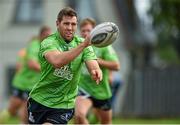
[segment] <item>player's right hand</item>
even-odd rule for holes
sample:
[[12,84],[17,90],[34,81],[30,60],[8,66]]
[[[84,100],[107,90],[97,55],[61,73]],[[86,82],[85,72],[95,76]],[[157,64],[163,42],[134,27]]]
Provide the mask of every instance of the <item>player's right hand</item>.
[[91,44],[90,37],[91,36],[87,35],[83,43],[85,47],[92,45]]

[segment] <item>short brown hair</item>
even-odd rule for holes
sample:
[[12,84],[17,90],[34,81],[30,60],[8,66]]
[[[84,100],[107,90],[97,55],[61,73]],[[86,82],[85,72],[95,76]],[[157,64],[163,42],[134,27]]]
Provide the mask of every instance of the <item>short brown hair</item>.
[[82,20],[80,24],[80,28],[88,24],[91,24],[93,27],[94,28],[96,24],[95,20],[91,18],[86,18]]
[[48,31],[46,30],[50,30],[50,27],[46,26],[42,26],[40,29],[39,33],[40,35],[44,33],[42,32]]
[[76,14],[75,10],[69,7],[66,7],[62,9],[59,13],[57,17],[57,20],[60,21],[62,20],[63,16],[76,16],[77,18],[77,12]]

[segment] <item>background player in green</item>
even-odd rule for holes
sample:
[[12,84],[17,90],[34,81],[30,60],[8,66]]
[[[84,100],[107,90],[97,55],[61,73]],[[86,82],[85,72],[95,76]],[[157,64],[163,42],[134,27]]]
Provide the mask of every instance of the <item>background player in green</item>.
[[[119,65],[118,58],[115,52],[111,46],[107,46],[109,47],[99,48],[93,47],[96,54],[98,58],[97,61],[99,65],[101,68],[103,75],[103,79],[98,86],[95,86],[94,81],[90,78],[88,73],[84,67],[83,70],[80,81],[79,90],[79,95],[76,100],[75,117],[75,122],[78,124],[88,124],[88,121],[86,117],[88,111],[93,104],[94,109],[95,108],[96,108],[96,112],[101,123],[104,124],[110,124],[112,120],[112,113],[110,100],[112,95],[109,83],[109,70],[117,70],[119,69]],[[94,27],[95,26],[95,22],[92,18],[87,18],[81,21],[80,27],[81,37],[86,37],[91,31]]]
[[96,60],[96,57],[91,46],[89,35],[85,40],[75,35],[74,35],[77,28],[77,16],[76,12],[72,9],[68,7],[66,7],[59,12],[56,23],[57,27],[57,32],[53,34],[44,40],[41,44],[39,55],[41,67],[42,71],[40,81],[36,83],[30,94],[28,111],[29,119],[29,123],[40,124],[44,123],[53,124],[66,124],[72,117],[74,113],[75,99],[77,95],[78,89],[78,83],[81,71],[81,67],[84,61],[85,62],[89,72],[93,79],[98,83],[99,83],[102,78],[102,74],[98,64]]
[[[14,81],[16,85],[17,86],[23,90],[31,91],[31,90],[36,82],[39,80],[40,76],[40,68],[39,59],[38,55],[41,41],[45,39],[45,38],[51,34],[51,30],[48,26],[44,26],[40,29],[39,34],[39,36],[35,38],[30,42],[29,43],[27,49],[27,56],[25,62],[26,60],[24,67],[20,73],[21,76],[22,74],[22,78],[20,79],[15,79]],[[19,82],[24,84],[18,84]],[[15,81],[17,80],[18,82]]]
[[27,123],[27,106],[26,102],[30,91],[34,85],[34,83],[38,81],[40,76],[40,67],[38,59],[38,55],[40,44],[41,41],[51,33],[50,28],[46,26],[45,26],[40,29],[39,35],[38,37],[34,37],[28,44],[28,46],[24,49],[21,50],[18,55],[17,71],[13,79],[13,85],[12,83],[13,89],[12,95],[9,102],[9,104],[8,109],[4,110],[1,114],[0,112],[0,122],[4,121],[5,122],[12,116],[16,115],[19,109],[21,108],[19,115],[22,123]]
[[[8,121],[6,120],[9,120],[10,117],[16,115],[17,112],[23,103],[24,98],[23,100],[22,95],[20,96],[18,96],[18,92],[20,92],[16,90],[19,89],[14,86],[14,81],[13,83],[13,90],[12,95],[9,100],[9,105],[7,109],[5,109],[1,112],[0,113],[0,123],[4,123]],[[25,59],[26,55],[26,50],[25,48],[21,48],[23,49],[19,50],[17,58],[16,68],[16,72],[14,78],[14,80],[17,76],[18,78],[19,73],[22,69]],[[26,95],[26,93],[25,91],[23,95]],[[20,111],[21,113],[22,115],[22,110]]]

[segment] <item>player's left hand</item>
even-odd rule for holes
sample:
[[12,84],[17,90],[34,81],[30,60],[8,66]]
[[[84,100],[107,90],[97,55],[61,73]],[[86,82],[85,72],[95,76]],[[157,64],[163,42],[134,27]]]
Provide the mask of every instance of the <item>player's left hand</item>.
[[99,83],[102,79],[102,71],[99,69],[95,69],[97,70],[92,70],[91,73],[92,79],[96,81],[97,84],[99,84]]

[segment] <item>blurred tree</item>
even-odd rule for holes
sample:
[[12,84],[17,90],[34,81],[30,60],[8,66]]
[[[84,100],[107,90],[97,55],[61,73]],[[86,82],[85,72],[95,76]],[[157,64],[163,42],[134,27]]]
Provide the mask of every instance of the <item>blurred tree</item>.
[[[172,50],[174,49],[175,51],[170,53],[176,53],[178,60],[180,59],[180,0],[151,0],[151,4],[152,2],[149,12],[153,19],[153,25],[155,29],[158,39],[158,45],[160,48],[160,49],[168,52],[168,50]],[[168,53],[160,52],[166,54],[168,57],[169,55]],[[175,55],[171,55],[174,57],[175,57]]]

